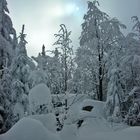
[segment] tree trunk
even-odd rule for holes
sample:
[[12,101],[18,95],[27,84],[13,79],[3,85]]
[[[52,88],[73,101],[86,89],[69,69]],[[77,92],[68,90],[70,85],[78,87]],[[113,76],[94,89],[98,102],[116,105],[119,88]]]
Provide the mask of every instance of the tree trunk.
[[[65,67],[64,65],[65,69],[65,71],[64,74],[65,72],[64,77],[64,88],[65,96],[67,91],[67,86],[68,74],[67,61],[67,56],[66,49],[66,45],[65,47],[65,53],[64,51],[65,59],[64,57],[65,61],[64,63]],[[66,102],[68,102],[66,98],[65,100],[65,109],[66,111],[68,107],[68,103]]]
[[103,101],[103,82],[102,79],[103,81],[102,76],[102,68],[101,61],[102,63],[101,59],[101,55],[99,53],[99,98],[97,98],[101,101]]
[[0,70],[1,70],[0,74],[0,78],[2,78],[3,74],[4,61],[3,58],[4,60],[4,53],[3,49],[0,51],[1,58],[0,62],[1,60],[0,66]]

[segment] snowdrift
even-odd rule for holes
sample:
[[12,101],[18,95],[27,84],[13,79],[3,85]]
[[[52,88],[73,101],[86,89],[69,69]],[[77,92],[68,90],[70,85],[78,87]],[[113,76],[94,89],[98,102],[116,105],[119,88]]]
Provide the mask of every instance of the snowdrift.
[[60,140],[59,137],[52,133],[43,126],[43,124],[38,121],[34,119],[28,118],[24,118],[22,119],[18,122],[6,133],[0,136],[0,140]]
[[56,124],[57,124],[55,115],[52,113],[48,113],[50,114],[35,115],[28,116],[30,117],[28,118],[34,119],[42,123],[44,127],[50,131],[55,133],[56,131]]
[[104,132],[100,133],[100,132],[96,133],[92,132],[94,133],[90,133],[89,135],[87,135],[82,134],[76,138],[79,138],[76,140],[140,140],[140,127],[132,127],[134,128],[128,128],[120,131],[108,132]]

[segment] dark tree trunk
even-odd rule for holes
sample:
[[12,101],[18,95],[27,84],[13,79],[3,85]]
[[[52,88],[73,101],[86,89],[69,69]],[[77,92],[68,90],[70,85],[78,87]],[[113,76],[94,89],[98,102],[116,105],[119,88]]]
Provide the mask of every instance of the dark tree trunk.
[[102,64],[100,63],[102,63],[101,59],[101,55],[99,53],[99,95],[98,99],[101,101],[103,101],[103,84],[102,73],[103,75],[102,70]]
[[[64,68],[65,68],[64,74],[65,72],[64,77],[64,89],[65,95],[67,91],[67,87],[68,75],[68,71],[67,62],[67,58],[66,47],[65,45],[65,49],[64,56],[65,54],[65,59],[64,66],[65,64]],[[68,105],[68,103],[66,102],[68,102],[66,98],[65,100],[65,108],[67,111]]]
[[3,69],[2,71],[4,64],[4,59],[3,61],[4,57],[4,52],[2,48],[0,52],[1,60],[0,59],[1,63],[0,61],[0,67],[1,73],[0,74],[0,78],[2,78],[3,74]]
[[[103,75],[99,75],[99,100],[102,101],[103,101],[103,84],[102,77],[101,76]],[[102,72],[102,69],[100,67],[99,69],[99,74],[103,73]]]

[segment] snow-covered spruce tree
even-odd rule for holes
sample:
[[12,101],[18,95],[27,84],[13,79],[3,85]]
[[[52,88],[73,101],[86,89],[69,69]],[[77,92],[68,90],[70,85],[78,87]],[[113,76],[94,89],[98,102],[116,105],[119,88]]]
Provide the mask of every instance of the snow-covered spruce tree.
[[[92,87],[89,81],[92,79],[89,77],[88,76],[88,72],[87,75],[82,75],[82,70],[81,72],[80,67],[76,67],[73,72],[73,76],[71,80],[69,81],[69,85],[68,89],[71,94],[85,94],[87,93],[88,95],[87,90],[88,92],[91,87]],[[85,72],[84,74],[86,74]]]
[[137,32],[139,36],[139,40],[140,38],[140,22],[138,17],[137,16],[133,16],[132,19],[135,23],[134,27],[133,25],[133,30]]
[[131,33],[126,36],[125,43],[126,47],[125,54],[122,58],[121,68],[122,70],[122,74],[124,78],[123,80],[125,81],[125,88],[127,93],[129,93],[135,86],[139,87],[140,85],[140,81],[139,83],[140,77],[140,71],[139,73],[140,65],[140,50],[139,46],[140,44],[139,40],[135,39],[136,35],[132,33]]
[[[128,124],[131,125],[140,125],[139,115],[139,111],[140,112],[138,108],[140,108],[140,104],[139,103],[140,99],[139,94],[140,94],[139,90],[140,84],[140,71],[139,73],[140,65],[140,47],[139,49],[140,43],[140,37],[139,39],[140,31],[140,26],[138,18],[135,16],[131,19],[135,19],[136,23],[133,28],[133,30],[136,32],[132,33],[129,33],[126,37],[125,41],[126,49],[126,53],[123,57],[122,66],[122,74],[124,78],[123,79],[125,82],[126,95],[124,105],[125,103],[125,110],[126,114],[127,114],[125,119]],[[132,110],[136,110],[136,106],[138,111],[134,111]]]
[[30,88],[32,88],[37,85],[41,83],[43,83],[47,85],[48,86],[49,86],[48,82],[47,78],[48,79],[47,75],[48,76],[47,70],[48,62],[50,59],[51,58],[47,55],[46,54],[45,46],[43,44],[42,48],[42,52],[38,54],[38,56],[36,57],[32,56],[32,58],[37,64],[37,66],[35,70],[31,73],[29,77],[30,83]]
[[31,71],[32,70],[34,69],[34,64],[31,59],[27,56],[26,47],[26,43],[27,43],[25,39],[26,34],[24,34],[24,24],[22,27],[22,32],[20,34],[19,38],[19,42],[17,46],[15,51],[15,55],[11,66],[11,72],[10,70],[12,77],[12,87],[11,91],[12,96],[13,108],[12,124],[14,124],[16,122],[26,114],[27,114],[28,111],[27,108],[28,105],[27,96],[29,92],[29,82],[28,78]]
[[[44,83],[50,88],[51,94],[59,94],[62,90],[62,85],[61,87],[62,83],[62,74],[61,72],[62,70],[60,62],[59,54],[60,54],[57,48],[56,49],[51,51],[49,50],[45,50],[45,46],[43,44],[42,48],[42,52],[36,57],[32,57],[37,63],[37,69],[30,75],[30,79],[32,84],[32,86],[36,85],[40,83]],[[51,53],[51,56],[50,56],[45,53]],[[37,78],[35,80],[35,77],[39,77]]]
[[47,72],[49,75],[48,77],[50,85],[50,89],[52,94],[61,94],[63,91],[63,85],[62,87],[63,83],[62,81],[63,77],[62,72],[63,68],[61,66],[60,57],[60,53],[56,47],[55,50],[51,51],[52,55],[53,55],[48,63]]
[[[140,85],[140,81],[139,83],[140,77],[140,71],[139,73],[140,65],[140,50],[139,46],[140,44],[139,35],[138,37],[139,33],[140,32],[131,32],[133,33],[129,33],[124,39],[124,49],[125,53],[122,55],[121,64],[120,62],[122,77],[123,75],[123,79],[125,86],[125,91],[127,94],[135,87],[139,87]],[[137,28],[139,28],[135,26],[139,24],[136,24],[133,28],[133,29]]]
[[100,4],[96,1],[92,1],[94,2],[88,2],[88,10],[86,14],[84,16],[84,22],[82,25],[82,31],[80,39],[80,48],[78,48],[77,53],[76,60],[78,67],[82,72],[82,73],[81,77],[86,77],[85,80],[87,80],[85,83],[88,81],[88,86],[89,84],[92,86],[89,86],[88,92],[96,93],[96,98],[99,100],[105,100],[105,94],[107,91],[107,73],[108,69],[107,67],[108,53],[109,49],[111,49],[118,41],[120,37],[123,37],[122,32],[121,34],[120,28],[122,27],[124,28],[125,26],[121,24],[116,18],[110,19],[108,15],[100,10],[100,9],[96,6]]
[[13,48],[15,47],[16,43],[16,33],[14,28],[13,27],[12,22],[8,14],[6,14],[10,12],[9,11],[7,7],[7,3],[6,0],[1,0],[0,3],[0,70],[4,68],[2,67],[6,65],[6,62],[9,66],[10,64],[12,59],[13,53]]
[[[107,92],[106,111],[106,116],[112,119],[114,118],[114,120],[112,121],[121,121],[124,116],[124,109],[123,111],[124,106],[123,104],[125,96],[125,83],[122,75],[122,71],[121,67],[122,57],[124,56],[125,52],[125,45],[124,47],[125,41],[125,37],[121,31],[121,28],[126,28],[125,25],[121,24],[117,19],[113,19],[108,22],[112,21],[111,22],[111,25],[108,25],[111,27],[110,31],[114,37],[114,44],[109,44],[107,48],[108,49],[107,58],[107,69],[108,67],[107,74],[108,83],[107,86]],[[119,112],[118,114],[117,112],[117,117],[115,117],[114,116],[115,111],[116,113],[116,107]]]
[[11,90],[12,88],[12,77],[10,72],[8,68],[6,69],[5,67],[2,78],[0,81],[0,83],[2,87],[1,98],[1,102],[0,104],[3,106],[4,110],[4,117],[3,115],[4,119],[3,117],[4,121],[3,126],[1,132],[7,131],[12,125],[11,119],[12,117],[12,110],[13,112],[12,107],[13,107],[12,102]]
[[[73,61],[73,49],[71,45],[69,44],[72,42],[70,38],[71,32],[72,31],[68,31],[65,25],[63,24],[60,25],[60,29],[59,32],[54,36],[58,39],[57,40],[54,44],[55,45],[59,45],[59,50],[61,54],[60,55],[60,60],[62,71],[61,70],[62,76],[62,93],[67,94],[68,86],[68,82],[70,78],[71,80],[72,73],[73,63],[72,59]],[[68,106],[67,105],[67,98],[65,101],[65,108],[67,111]]]
[[26,34],[24,34],[24,24],[22,27],[22,32],[20,34],[19,38],[19,42],[16,48],[15,54],[12,64],[11,68],[11,72],[14,80],[15,78],[17,81],[17,79],[23,83],[25,87],[24,91],[25,91],[26,94],[28,94],[28,79],[31,69],[32,71],[35,67],[34,63],[33,63],[32,59],[31,59],[27,56],[26,45],[27,41],[25,40]]
[[12,77],[10,71],[10,66],[13,59],[14,49],[17,44],[16,36],[16,32],[14,28],[13,27],[12,22],[8,14],[9,12],[8,7],[7,9],[7,4],[6,0],[1,0],[0,3],[0,82],[1,88],[0,97],[1,95],[0,107],[1,105],[4,111],[2,117],[3,115],[3,123],[4,121],[1,131],[1,133],[8,130],[11,126],[12,107],[11,95],[11,91]]
[[47,67],[48,60],[50,59],[50,56],[46,55],[45,45],[43,45],[42,48],[42,52],[37,55],[39,56],[35,57],[33,56],[31,57],[35,60],[33,61],[36,61],[37,65],[37,69],[40,69],[45,71]]
[[[110,69],[109,76],[108,89],[107,94],[106,109],[106,113],[107,119],[111,119],[111,121],[117,121],[117,122],[122,120],[122,115],[124,115],[120,113],[122,113],[122,107],[124,95],[124,93],[121,81],[120,72],[119,67],[114,67],[114,69],[113,67],[111,71]],[[117,116],[114,117],[114,115],[116,115],[115,112],[116,114],[115,109],[117,106],[119,113],[118,115],[117,113]]]
[[140,103],[139,105],[140,101],[140,88],[136,87],[128,94],[126,102],[127,104],[127,113],[124,120],[128,125],[135,126],[140,126]]

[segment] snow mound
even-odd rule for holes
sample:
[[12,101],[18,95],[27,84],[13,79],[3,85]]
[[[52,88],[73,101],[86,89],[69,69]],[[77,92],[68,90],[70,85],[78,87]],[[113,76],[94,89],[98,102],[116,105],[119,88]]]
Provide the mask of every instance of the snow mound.
[[[80,109],[81,107],[80,111],[81,115],[83,115],[86,114],[84,115],[91,114],[93,115],[91,116],[102,117],[104,116],[104,107],[105,103],[100,101],[93,100],[89,99],[84,100],[81,104],[81,105]],[[90,106],[94,108],[89,112],[88,112],[84,110],[82,109],[86,107],[87,107]]]
[[24,118],[22,119],[17,123],[6,133],[2,135],[0,139],[3,140],[59,140],[59,137],[54,134],[50,132],[38,121],[33,119],[28,118]]
[[[66,123],[69,124],[71,124],[77,122],[79,120],[87,118],[103,118],[104,112],[104,104],[105,106],[104,102],[94,100],[90,99],[86,99],[84,100],[80,103],[76,103],[71,106],[68,112]],[[86,111],[82,109],[85,107],[86,107],[89,106],[93,107],[94,108],[90,111]]]
[[44,84],[40,84],[36,86],[30,90],[29,95],[29,102],[30,110],[33,111],[39,106],[42,105],[49,105],[50,107],[52,99],[51,98],[51,94],[49,88]]
[[51,113],[47,114],[43,115],[45,114],[39,115],[35,115],[29,116],[29,118],[37,120],[41,122],[45,128],[46,128],[50,131],[52,132],[56,132],[56,124],[57,124],[55,115]]

